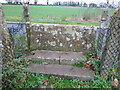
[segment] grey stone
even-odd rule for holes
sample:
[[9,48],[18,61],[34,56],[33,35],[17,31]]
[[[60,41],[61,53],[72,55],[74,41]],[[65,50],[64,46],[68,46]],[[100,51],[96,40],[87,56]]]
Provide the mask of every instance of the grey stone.
[[[62,51],[70,51],[79,52],[77,51],[84,52],[88,52],[94,49],[96,48],[94,48],[96,33],[96,28],[98,27],[94,26],[93,27],[89,26],[73,25],[66,25],[44,24],[36,23],[38,24],[33,23],[35,24],[32,24],[31,33],[31,44],[30,49],[33,50],[45,50]],[[81,43],[85,42],[84,43],[84,44]],[[39,30],[40,28],[40,32]]]
[[[74,63],[83,59],[87,60],[86,59],[86,58],[83,54],[82,52],[69,52],[55,51],[42,50],[38,50],[31,52],[35,54],[33,55],[28,56],[28,59],[35,60],[39,60],[46,61],[54,63],[69,64],[74,64]],[[42,58],[39,58],[40,57]]]
[[38,73],[48,75],[53,75],[63,77],[70,79],[74,79],[72,78],[76,79],[85,80],[90,80],[94,79],[93,75],[94,75],[93,71],[86,69],[88,68],[82,67],[77,67],[69,65],[64,65],[50,64],[46,65],[40,64],[32,64],[34,63],[31,64],[27,67],[31,69],[31,72],[36,73]]

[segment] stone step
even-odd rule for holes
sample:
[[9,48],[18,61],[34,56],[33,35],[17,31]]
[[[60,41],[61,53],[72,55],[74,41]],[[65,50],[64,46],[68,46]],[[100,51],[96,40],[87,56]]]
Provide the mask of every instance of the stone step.
[[90,70],[86,69],[88,68],[83,67],[79,67],[68,65],[64,65],[50,64],[47,65],[41,64],[32,63],[27,67],[30,68],[32,73],[38,73],[48,75],[53,75],[63,77],[70,79],[77,78],[75,79],[85,80],[89,80],[94,79],[93,74],[94,76],[94,72]]
[[83,59],[87,60],[86,59],[86,58],[83,54],[82,52],[70,52],[56,51],[41,50],[37,50],[35,51],[31,51],[33,52],[31,53],[35,55],[29,55],[28,58],[28,59],[35,60],[41,60],[50,62],[54,63],[65,64],[73,64],[77,61],[79,61]]

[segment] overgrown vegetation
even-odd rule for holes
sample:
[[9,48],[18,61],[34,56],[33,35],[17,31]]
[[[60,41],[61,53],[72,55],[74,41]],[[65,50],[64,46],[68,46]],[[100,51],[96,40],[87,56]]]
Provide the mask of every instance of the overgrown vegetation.
[[21,88],[26,87],[26,85],[28,81],[27,80],[28,75],[29,77],[29,72],[27,68],[25,68],[29,63],[29,61],[28,60],[23,58],[18,58],[20,59],[15,59],[11,62],[9,61],[5,64],[3,64],[2,82],[3,84],[2,85],[3,89],[8,88],[14,88],[12,89],[17,88]]
[[[10,88],[14,89],[19,88],[40,88],[42,86],[46,87],[49,86],[52,88],[54,87],[55,88],[111,88],[113,85],[113,81],[111,81],[107,82],[106,80],[99,76],[99,72],[98,72],[99,70],[94,68],[96,73],[95,72],[94,79],[95,80],[87,81],[83,81],[76,79],[69,80],[65,78],[58,77],[49,75],[50,76],[45,76],[41,74],[37,73],[38,74],[30,73],[30,70],[25,67],[27,66],[32,62],[27,59],[23,58],[18,58],[20,59],[15,59],[11,62],[7,62],[7,63],[3,65],[3,70],[4,70],[2,75],[3,85],[3,89],[6,88]],[[92,61],[91,63],[92,63],[94,67],[98,68],[99,61],[97,60],[99,59],[94,59],[93,63]],[[85,65],[85,61],[83,60],[81,61],[84,62]],[[83,64],[82,66],[84,66]]]
[[[26,68],[30,63],[48,64],[51,64],[46,62],[41,61],[37,61],[29,60],[25,58],[21,58],[15,59],[11,62],[9,61],[5,64],[3,64],[3,70],[2,77],[3,85],[2,87],[3,89],[8,88],[16,89],[17,88],[39,88],[43,86],[45,87],[50,86],[49,88],[112,88],[114,84],[115,79],[111,79],[108,81],[107,82],[104,78],[100,77],[99,73],[100,69],[99,71],[100,60],[98,56],[96,55],[96,51],[91,52],[93,53],[85,53],[87,60],[81,60],[80,62],[76,62],[74,65],[74,66],[81,67],[85,67],[89,69],[95,71],[94,80],[88,81],[83,81],[76,79],[69,80],[65,78],[58,77],[49,75],[50,76],[45,76],[41,74],[37,73],[35,74],[30,72],[30,70]],[[18,46],[14,49],[19,49],[15,52],[21,52],[26,49],[24,48],[28,45],[25,44],[24,46],[20,44],[19,43],[23,43],[18,41]],[[15,36],[13,37],[17,40],[21,39],[21,41],[24,41],[25,39],[25,37]],[[116,79],[120,80],[120,76],[116,76],[113,69],[111,72],[112,77],[114,74],[114,78],[118,78]],[[20,55],[18,54],[17,54],[18,56]]]
[[[20,58],[18,59],[14,59],[13,62],[7,62],[7,63],[3,65],[3,89],[6,88],[13,88],[11,89],[20,88],[32,88],[39,87],[43,85],[47,86],[48,85],[52,86],[56,88],[109,88],[111,87],[111,83],[109,84],[102,78],[97,75],[93,76],[96,78],[94,80],[90,81],[83,81],[75,79],[69,80],[67,79],[54,76],[45,76],[38,73],[36,74],[29,73],[29,70],[26,68],[25,68],[29,63],[30,62],[26,59]],[[8,67],[9,64],[9,69]]]
[[81,60],[81,61],[75,63],[74,66],[82,67],[86,65],[85,60]]
[[[42,86],[46,86],[50,85],[51,87],[58,88],[111,88],[116,86],[117,88],[116,82],[120,80],[120,76],[116,75],[115,74],[114,67],[110,74],[110,76],[109,81],[107,81],[99,75],[100,70],[99,69],[100,64],[100,60],[95,51],[90,54],[89,53],[85,53],[87,60],[81,60],[80,62],[76,62],[74,65],[74,66],[81,67],[85,67],[95,72],[94,76],[94,80],[88,81],[83,81],[76,79],[69,80],[65,78],[58,77],[49,75],[50,76],[46,76],[38,73],[35,74],[30,72],[30,70],[26,68],[32,62],[24,58],[18,58],[23,55],[27,45],[26,44],[26,37],[21,35],[14,35],[13,37],[17,40],[18,40],[16,45],[15,43],[15,49],[14,47],[15,56],[19,59],[14,59],[13,61],[9,61],[4,64],[3,65],[3,70],[2,74],[0,74],[1,77],[2,75],[2,87],[3,89],[10,88],[14,89],[19,88],[39,88]],[[83,13],[82,14],[83,18],[85,21],[88,21],[90,18],[91,20],[91,15],[92,13],[94,17],[101,15],[101,9],[98,9],[98,7],[95,11],[95,8],[91,9],[89,13],[87,12],[86,14],[86,11],[88,8],[82,8],[86,10],[81,10],[81,12],[79,12],[80,7],[57,7],[41,6],[43,7],[37,6],[32,6],[30,7],[31,13],[31,21],[34,22],[50,23],[61,24],[71,24],[90,25],[98,25],[99,23],[94,22],[92,23],[86,22],[82,22],[80,23],[76,21],[71,21],[67,20],[68,17],[72,17],[73,14],[76,14],[73,16],[79,16],[79,13]],[[5,16],[6,14],[7,21],[20,21],[22,18],[22,6],[13,6],[7,5],[9,6],[4,6]],[[48,64],[50,63],[38,61],[32,61],[33,64],[34,63],[44,64]],[[93,13],[93,11],[97,13],[99,15],[97,15]],[[39,12],[35,12],[38,11],[43,11],[43,13]],[[57,13],[55,12],[60,11]],[[115,10],[110,10],[113,11]],[[62,13],[65,12],[67,13]],[[97,38],[96,41],[97,43]],[[12,11],[13,9],[13,13]],[[112,79],[111,77],[112,75]]]
[[97,72],[101,71],[99,69],[100,64],[100,60],[96,53],[95,49],[94,52],[93,50],[91,54],[87,53],[85,53],[87,60],[85,61],[86,60],[82,60],[80,61],[75,63],[74,66],[83,67],[85,67],[92,70],[96,72]]
[[14,49],[14,53],[16,58],[18,58],[22,56],[25,52],[27,49],[28,45],[27,44],[26,35],[15,34],[14,36],[13,34],[13,42],[12,40],[14,47],[13,45]]

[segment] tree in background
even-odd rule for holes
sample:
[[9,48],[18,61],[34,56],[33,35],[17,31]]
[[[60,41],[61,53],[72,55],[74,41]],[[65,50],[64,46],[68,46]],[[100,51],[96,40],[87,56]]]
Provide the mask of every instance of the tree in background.
[[87,4],[86,1],[83,5],[83,7],[87,7]]
[[109,4],[109,0],[107,0],[107,4]]
[[90,2],[89,7],[97,7],[97,4],[93,3],[91,3]]
[[100,8],[107,8],[107,4],[105,3],[101,3],[99,4]]
[[14,4],[21,4],[21,0],[14,0]]
[[18,4],[22,4],[21,0],[5,0],[9,3],[7,4],[13,4],[11,3]]
[[78,7],[80,4],[78,1],[77,3]]
[[47,0],[47,5],[49,5],[49,0]]
[[58,6],[62,4],[61,3],[60,1],[59,2],[55,2],[52,4]]
[[109,7],[109,0],[107,0],[107,7]]
[[6,0],[8,4],[12,4],[12,1],[14,0]]
[[37,5],[38,0],[34,0],[34,4]]
[[80,7],[82,7],[83,3],[82,1],[80,4]]

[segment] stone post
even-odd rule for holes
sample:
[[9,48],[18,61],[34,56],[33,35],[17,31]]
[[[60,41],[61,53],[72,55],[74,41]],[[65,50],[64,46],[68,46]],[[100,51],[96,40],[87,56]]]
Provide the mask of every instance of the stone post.
[[[12,61],[14,58],[14,54],[13,49],[11,44],[13,44],[11,42],[10,35],[8,31],[6,22],[3,11],[2,6],[0,3],[0,76],[2,71],[3,71],[2,66],[2,64],[4,64],[9,61]],[[1,88],[1,83],[2,81],[0,81],[0,86]],[[0,79],[1,80],[1,77]]]
[[100,28],[105,28],[108,22],[108,8],[105,8],[104,10],[103,8],[101,20]]
[[29,6],[27,4],[23,4],[23,14],[26,24],[26,28],[27,38],[28,48],[30,51],[30,43],[31,39],[30,26],[31,23],[30,18],[30,13]]
[[[102,44],[104,43],[105,44],[105,41],[107,40],[103,40],[106,38],[106,35],[102,35],[104,34],[108,31],[105,30],[107,29],[108,19],[108,8],[105,8],[104,10],[103,8],[101,20],[100,24],[101,22],[99,30],[98,34],[99,33],[98,37],[97,46],[97,52],[99,57],[102,58],[102,54],[104,50],[104,47],[105,45]],[[101,45],[101,46],[100,47],[100,45]]]
[[7,28],[7,24],[5,19],[2,7],[1,3],[0,6],[0,29],[1,35],[2,39],[1,37],[2,41],[2,45],[3,45],[2,51],[2,55],[3,63],[6,63],[8,61],[12,61],[14,58],[14,54],[12,46],[12,42],[11,41],[9,32]]

